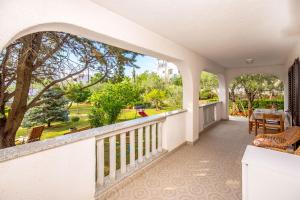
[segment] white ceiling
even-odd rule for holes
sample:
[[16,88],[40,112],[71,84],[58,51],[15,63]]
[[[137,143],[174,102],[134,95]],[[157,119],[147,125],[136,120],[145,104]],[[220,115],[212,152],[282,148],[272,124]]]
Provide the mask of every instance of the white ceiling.
[[300,18],[298,13],[300,13],[300,0],[126,0],[92,0],[100,5],[141,25],[146,28],[197,52],[201,55],[206,57],[226,67],[237,67],[250,66],[245,63],[245,59],[250,58],[256,59],[252,65],[258,66],[263,65],[273,65],[285,63],[287,56],[293,48],[299,36],[299,32],[297,24],[300,24]]

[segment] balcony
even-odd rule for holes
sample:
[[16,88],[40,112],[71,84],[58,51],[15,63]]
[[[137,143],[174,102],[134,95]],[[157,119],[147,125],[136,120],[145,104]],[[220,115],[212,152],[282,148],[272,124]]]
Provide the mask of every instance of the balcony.
[[164,156],[158,162],[132,178],[127,184],[116,188],[107,193],[104,197],[108,199],[227,199],[236,200],[242,198],[242,181],[241,160],[246,147],[250,142],[252,138],[247,131],[247,122],[243,120],[220,121],[212,127],[201,133],[198,141],[193,145],[182,145],[172,152],[168,153]]
[[[273,2],[269,1],[161,1],[79,0],[75,2],[70,0],[19,1],[15,0],[2,0],[0,4],[0,48],[4,49],[13,41],[27,34],[42,31],[62,31],[85,37],[124,49],[166,60],[177,65],[183,79],[183,110],[176,111],[131,121],[124,122],[47,140],[0,150],[0,200],[39,200],[68,199],[75,200],[110,199],[206,199],[216,200],[223,199],[263,200],[267,199],[278,200],[284,199],[299,200],[300,161],[298,156],[246,145],[251,143],[252,136],[248,134],[247,121],[230,118],[228,114],[229,94],[228,88],[231,81],[242,74],[264,73],[277,76],[284,83],[284,110],[288,109],[288,70],[296,58],[300,56],[298,1],[290,0]],[[219,102],[199,107],[199,75],[203,71],[214,73],[219,79]]]

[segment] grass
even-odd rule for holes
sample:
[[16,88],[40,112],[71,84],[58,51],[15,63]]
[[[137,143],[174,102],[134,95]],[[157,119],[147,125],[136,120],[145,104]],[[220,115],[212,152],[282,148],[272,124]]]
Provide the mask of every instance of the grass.
[[[85,128],[90,126],[88,118],[88,115],[93,107],[89,104],[80,104],[78,105],[74,105],[69,109],[70,113],[69,117],[76,116],[80,117],[80,120],[76,124],[77,129]],[[71,123],[67,122],[56,122],[52,123],[51,127],[46,127],[42,135],[42,140],[59,136],[63,135],[69,132],[69,128],[71,127]],[[123,109],[118,119],[118,122],[130,120],[140,117],[134,109]],[[104,153],[105,171],[105,175],[109,175],[109,140],[107,137],[104,141]],[[116,138],[116,168],[119,169],[120,167],[120,134]],[[174,110],[174,108],[167,108],[162,110],[150,109],[145,109],[145,111],[149,116],[169,111]],[[20,127],[17,133],[17,137],[24,136],[28,135],[30,129]],[[130,134],[126,133],[126,159],[127,165],[129,162],[129,135]],[[137,129],[135,135],[135,159],[139,158],[138,157],[138,142]],[[143,142],[143,155],[145,155],[145,133],[144,131]],[[150,143],[152,143],[152,136],[150,133]],[[150,152],[152,149],[152,145],[150,145]]]
[[[77,105],[75,104],[69,109],[70,113],[69,117],[76,116],[80,117],[80,119],[75,125],[77,129],[85,128],[90,126],[88,118],[88,114],[89,114],[92,108],[91,104],[81,104]],[[43,140],[63,135],[69,132],[69,128],[71,127],[71,123],[69,122],[55,122],[51,124],[51,127],[46,127],[44,131],[43,132],[41,140],[42,139]],[[123,109],[118,119],[118,122],[130,120],[141,117],[136,113],[137,112],[133,109]],[[172,108],[168,108],[166,109],[159,110],[151,109],[145,109],[145,112],[149,115],[153,115],[173,110]],[[21,136],[27,136],[30,130],[30,129],[20,127],[17,133],[17,138]]]

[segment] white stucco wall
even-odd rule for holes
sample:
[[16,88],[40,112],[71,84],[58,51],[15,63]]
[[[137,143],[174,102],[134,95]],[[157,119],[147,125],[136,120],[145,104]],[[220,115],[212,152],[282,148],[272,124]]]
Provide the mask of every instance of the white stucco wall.
[[162,131],[162,145],[163,149],[170,151],[171,151],[178,147],[182,144],[186,142],[185,133],[185,120],[187,112],[181,112],[181,113],[173,115],[168,116],[164,122],[163,124]]
[[95,192],[95,142],[93,137],[85,140],[63,146],[48,150],[0,163],[0,200],[64,200],[68,199],[77,200],[92,200]]
[[79,35],[115,46],[167,60],[175,63],[178,67],[183,77],[184,91],[184,107],[187,111],[186,130],[186,138],[190,141],[196,140],[198,133],[198,106],[199,76],[201,69],[218,73],[224,73],[223,67],[210,60],[195,53],[155,33],[148,30],[143,27],[96,4],[88,0],[78,0],[75,2],[71,0],[29,0],[25,1],[13,0],[4,0],[0,2],[1,13],[0,11],[0,50],[17,38],[26,34],[38,31],[64,31]]

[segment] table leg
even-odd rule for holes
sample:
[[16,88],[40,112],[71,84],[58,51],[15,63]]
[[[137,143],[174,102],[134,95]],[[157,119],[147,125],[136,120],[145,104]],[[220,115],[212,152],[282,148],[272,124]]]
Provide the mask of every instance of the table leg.
[[257,135],[258,123],[257,119],[255,119],[255,137]]

